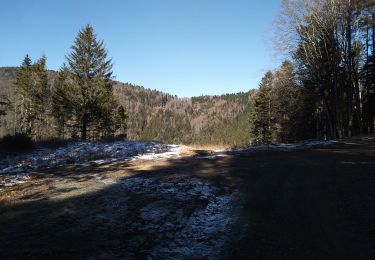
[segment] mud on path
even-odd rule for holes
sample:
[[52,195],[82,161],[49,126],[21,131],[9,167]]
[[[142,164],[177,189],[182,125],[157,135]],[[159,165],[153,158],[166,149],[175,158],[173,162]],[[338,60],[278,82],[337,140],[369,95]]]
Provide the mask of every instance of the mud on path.
[[222,153],[153,161],[118,162],[101,165],[73,165],[35,172],[23,183],[0,190],[0,258],[64,258],[191,259],[375,259],[375,140],[367,139],[318,148],[298,148],[285,151],[263,151],[235,153]]

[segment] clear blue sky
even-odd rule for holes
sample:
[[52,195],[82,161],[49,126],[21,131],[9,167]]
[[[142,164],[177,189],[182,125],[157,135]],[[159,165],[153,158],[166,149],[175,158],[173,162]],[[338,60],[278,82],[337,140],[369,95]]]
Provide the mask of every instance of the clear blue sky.
[[186,97],[207,94],[218,94],[245,91],[256,87],[265,71],[275,65],[271,53],[264,40],[267,27],[272,21],[280,5],[280,0],[105,0],[58,0],[22,0],[2,1],[0,9],[0,66],[18,66],[27,52],[34,60],[43,54],[47,55],[47,65],[49,69],[58,70],[63,63],[78,30],[88,23],[92,24],[99,38],[104,40],[108,51],[114,62],[114,72],[116,80],[132,83]]

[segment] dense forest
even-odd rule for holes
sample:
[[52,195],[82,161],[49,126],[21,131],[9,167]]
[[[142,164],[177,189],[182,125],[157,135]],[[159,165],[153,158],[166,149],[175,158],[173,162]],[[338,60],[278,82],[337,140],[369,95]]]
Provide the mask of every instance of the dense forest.
[[374,22],[375,10],[375,1],[329,0],[304,1],[296,0],[285,0],[282,4],[282,9],[276,20],[274,36],[277,49],[288,56],[291,61],[285,61],[279,69],[267,72],[262,81],[252,104],[250,123],[251,140],[255,143],[261,143],[280,142],[298,139],[334,139],[366,134],[374,135],[375,99],[375,26]]
[[374,1],[356,0],[318,0],[312,1],[284,0],[272,34],[276,49],[287,57],[280,67],[265,74],[261,81],[258,89],[244,93],[186,98],[180,98],[166,93],[116,81],[112,75],[112,62],[107,56],[103,41],[97,40],[93,29],[89,24],[79,32],[60,72],[46,70],[46,56],[33,62],[27,54],[19,68],[0,68],[0,75],[0,135],[23,133],[38,141],[51,138],[93,140],[105,137],[121,136],[133,140],[157,140],[173,143],[185,143],[241,145],[264,143],[291,142],[306,139],[331,139],[374,134],[375,102],[375,14]]

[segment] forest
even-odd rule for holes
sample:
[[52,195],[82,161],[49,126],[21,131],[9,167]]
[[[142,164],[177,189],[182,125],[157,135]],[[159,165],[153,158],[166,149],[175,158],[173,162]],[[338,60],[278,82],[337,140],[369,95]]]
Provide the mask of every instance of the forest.
[[276,20],[277,24],[274,40],[278,48],[291,57],[291,61],[285,61],[280,68],[274,72],[270,71],[266,73],[255,96],[252,105],[250,121],[251,137],[254,141],[262,143],[314,138],[319,139],[331,139],[374,134],[375,96],[375,60],[374,52],[375,48],[374,1],[283,1],[282,9]]
[[[117,103],[123,107],[126,114],[126,119],[122,124],[127,128],[121,131],[130,140],[157,140],[169,143],[182,143],[189,144],[194,143],[236,145],[246,145],[249,141],[249,133],[242,130],[248,128],[249,124],[248,118],[250,101],[254,91],[250,90],[249,92],[216,96],[205,96],[189,98],[180,98],[169,94],[128,83],[123,83],[113,80],[113,94]],[[2,85],[1,94],[5,97],[4,100],[15,100],[15,83],[19,69],[14,67],[0,68],[0,81]],[[14,107],[4,104],[5,116],[1,117],[0,136],[11,135],[18,132],[18,125],[14,118]],[[65,125],[64,136],[59,132],[56,120],[52,114],[47,114],[47,118],[52,123],[47,132],[43,134],[42,139],[61,138],[67,139],[72,137],[69,126]],[[47,70],[49,89],[53,91],[59,72]],[[111,136],[120,136],[120,128],[115,132],[107,133]],[[89,139],[95,139],[90,134]]]

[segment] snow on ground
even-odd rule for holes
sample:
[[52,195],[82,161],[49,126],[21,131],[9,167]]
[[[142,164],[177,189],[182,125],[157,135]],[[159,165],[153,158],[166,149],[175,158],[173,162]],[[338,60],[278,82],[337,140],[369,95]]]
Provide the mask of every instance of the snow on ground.
[[[153,160],[179,157],[182,151],[187,146],[170,145],[153,142],[127,141],[117,141],[115,142],[74,142],[56,149],[48,148],[40,148],[28,153],[7,155],[0,158],[0,174],[17,174],[39,169],[59,166],[68,164],[77,163],[91,162],[95,164],[102,164],[119,160],[129,159],[132,160]],[[340,143],[337,141],[307,141],[293,144],[276,144],[251,146],[244,148],[224,149],[211,151],[215,153],[260,151],[276,149],[278,150],[305,147],[325,146]],[[221,155],[203,156],[203,158],[213,159],[219,157],[226,156],[222,154]]]
[[183,149],[187,148],[186,146],[172,145],[167,145],[168,149],[168,151],[160,153],[155,152],[149,153],[140,154],[133,157],[132,160],[149,160],[166,159],[179,157]]
[[[217,259],[223,256],[227,250],[228,242],[230,242],[233,226],[236,220],[235,208],[237,192],[229,192],[197,178],[174,179],[168,178],[162,179],[148,175],[138,176],[115,182],[120,190],[127,191],[123,194],[132,194],[136,201],[148,201],[144,205],[136,209],[132,209],[132,202],[128,201],[129,210],[135,213],[136,218],[128,220],[125,224],[127,228],[140,236],[145,233],[154,238],[149,252],[151,259]],[[135,234],[133,238],[129,243],[130,248],[137,248],[136,244],[142,239]],[[138,195],[143,200],[136,200]],[[149,201],[144,199],[149,197]]]
[[357,162],[351,161],[342,161],[341,164],[348,165],[375,165],[375,161],[355,161]]
[[199,158],[208,159],[216,159],[226,157],[229,155],[225,154],[218,154],[216,155],[200,156],[199,157]]
[[[181,157],[182,150],[188,148],[187,146],[170,145],[154,142],[128,141],[117,141],[113,142],[74,142],[56,149],[50,148],[39,148],[27,153],[7,155],[0,158],[0,186],[12,186],[18,183],[22,183],[26,181],[28,177],[28,172],[44,168],[50,168],[70,164],[79,164],[88,162],[98,165],[112,162],[120,160],[154,160],[176,158]],[[307,148],[325,146],[340,143],[339,141],[319,141],[315,140],[291,144],[281,144],[259,145],[242,148],[208,150],[216,154],[205,156],[196,156],[205,159],[215,159],[232,154],[261,151],[270,150],[286,150],[296,148]]]
[[56,149],[46,148],[40,148],[28,153],[4,156],[0,160],[0,174],[9,173],[16,173],[25,172],[42,168],[54,167],[68,164],[89,162],[101,164],[118,160],[129,159],[144,159],[150,160],[168,158],[178,157],[183,146],[169,145],[153,142],[118,141],[115,142],[80,142],[72,143]]
[[245,147],[237,148],[212,149],[204,149],[215,153],[215,155],[205,156],[199,156],[202,158],[210,159],[214,159],[225,156],[225,153],[241,153],[252,152],[272,150],[287,150],[297,148],[304,148],[321,147],[333,145],[342,143],[341,141],[331,140],[326,141],[322,140],[309,140],[296,143],[289,143],[273,144],[253,145]]
[[[95,179],[112,189],[118,190],[124,200],[126,206],[122,207],[118,216],[114,212],[119,211],[119,202],[110,196],[102,199],[106,210],[98,215],[89,216],[90,221],[97,226],[120,223],[122,228],[131,231],[132,235],[126,247],[129,258],[136,257],[136,250],[147,241],[149,249],[149,258],[164,259],[215,259],[222,258],[230,245],[237,216],[236,212],[238,204],[237,192],[231,192],[199,178],[164,178],[156,175],[146,174],[123,179],[106,178],[94,173]],[[27,171],[73,163],[89,162],[95,164],[101,164],[118,160],[154,160],[168,158],[178,158],[186,147],[149,142],[118,141],[107,143],[92,143],[88,142],[74,143],[55,149],[41,149],[28,153],[0,158],[0,191],[2,186],[11,186],[28,181]],[[324,146],[339,143],[335,141],[311,141],[295,144],[265,145],[255,146],[239,149],[230,149],[217,151],[211,150],[214,154],[207,156],[197,156],[198,158],[213,159],[233,153],[249,152],[274,149],[285,150],[301,147],[307,147]],[[91,226],[78,225],[76,232],[83,232]]]
[[27,176],[25,173],[43,168],[49,168],[69,164],[89,162],[96,164],[102,164],[119,160],[123,160],[127,159],[132,160],[140,159],[145,160],[152,160],[179,157],[183,146],[169,145],[153,142],[119,141],[113,142],[74,142],[56,149],[48,148],[39,148],[27,153],[6,155],[0,158],[0,174],[4,179],[0,180],[0,187],[2,182],[5,183],[7,177],[11,179],[7,182],[9,186],[13,183],[22,182]]
[[[0,158],[0,174],[13,173],[21,173],[42,168],[54,167],[69,164],[76,163],[91,162],[97,164],[102,164],[119,160],[127,159],[136,160],[153,160],[179,157],[181,152],[187,146],[169,145],[153,142],[127,141],[118,141],[114,142],[74,142],[56,149],[50,148],[40,148],[28,153],[14,154]],[[243,148],[216,149],[210,150],[215,153],[259,151],[277,149],[289,149],[301,147],[306,147],[325,146],[340,143],[337,141],[307,141],[303,142],[290,144],[281,144],[259,145],[251,146]],[[225,155],[213,155],[211,156],[203,156],[203,158],[213,159]]]
[[297,148],[306,148],[321,147],[333,145],[342,143],[342,142],[334,140],[322,141],[324,140],[308,140],[310,141],[306,141],[295,143],[285,144],[283,143],[279,144],[257,145],[241,148],[228,149],[227,152],[239,153],[252,152],[260,151],[275,150],[287,150]]

